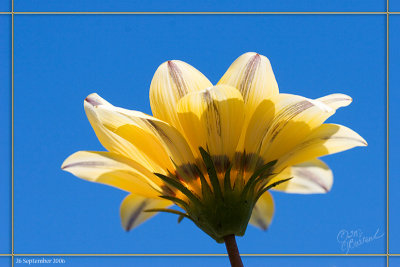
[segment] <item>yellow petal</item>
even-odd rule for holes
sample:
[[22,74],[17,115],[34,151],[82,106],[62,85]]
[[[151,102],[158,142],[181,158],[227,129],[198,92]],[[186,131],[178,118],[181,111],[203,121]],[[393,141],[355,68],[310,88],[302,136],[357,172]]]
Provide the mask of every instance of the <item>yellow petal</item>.
[[307,137],[312,131],[318,127],[328,118],[335,113],[335,110],[329,106],[319,101],[305,98],[300,96],[287,94],[280,94],[275,107],[275,117],[266,130],[266,134],[259,144],[260,150],[260,154],[265,156],[267,161],[273,160],[277,159],[294,147]]
[[152,111],[154,116],[170,124],[179,130],[181,129],[176,111],[176,106],[179,100],[187,94],[187,93],[205,89],[206,88],[212,86],[211,82],[200,72],[190,65],[184,62],[176,60],[166,62],[159,66],[153,77],[150,88],[150,102]]
[[132,160],[111,152],[102,152],[80,151],[68,157],[63,163],[61,168],[80,178],[93,182],[101,183],[116,187],[123,190],[149,197],[157,197],[162,190],[161,189],[162,182],[160,182],[156,176],[140,164]]
[[178,130],[166,123],[143,113],[110,106],[98,106],[97,113],[105,126],[120,136],[133,144],[149,157],[153,159],[166,169],[173,173],[176,169],[180,177],[188,181],[192,180],[197,174],[193,166],[196,162],[192,152],[187,142]]
[[259,104],[257,108],[254,112],[247,126],[247,130],[245,131],[244,142],[244,147],[239,148],[240,151],[246,150],[247,153],[256,153],[256,154],[260,153],[262,141],[266,135],[273,121],[275,113],[275,103],[270,100],[264,100]]
[[270,63],[270,61],[266,57],[253,52],[249,52],[242,55],[234,61],[227,71],[217,84],[225,84],[237,88],[242,94],[246,107],[246,113],[250,110],[252,111],[257,107],[259,103],[265,99],[270,99],[279,94],[278,86]]
[[329,167],[323,161],[316,159],[309,161],[292,166],[288,167],[284,170],[278,175],[272,179],[271,183],[289,178],[293,178],[286,182],[280,184],[272,189],[275,190],[282,191],[288,193],[308,194],[323,193],[327,193],[331,189],[333,182],[333,176],[332,172]]
[[191,93],[182,98],[178,104],[178,113],[180,121],[184,131],[185,136],[195,153],[199,153],[198,149],[200,146],[208,150],[209,153],[214,156],[227,156],[229,159],[233,157],[241,132],[244,116],[244,106],[241,94],[234,88],[224,85],[220,85],[201,91]]
[[120,213],[121,221],[123,228],[127,231],[129,231],[157,214],[157,212],[147,212],[144,210],[152,209],[156,209],[165,208],[173,204],[172,202],[163,199],[159,199],[147,198],[132,194],[131,194],[126,197],[121,204],[120,209]]
[[[342,94],[333,94],[319,98],[315,100],[309,99],[299,96],[287,94],[280,94],[275,101],[267,100],[262,101],[253,114],[248,126],[245,139],[245,147],[247,152],[266,154],[268,149],[268,160],[278,157],[286,152],[309,134],[313,130],[324,122],[329,117],[333,115],[338,108],[348,106],[352,100],[349,96]],[[268,144],[274,140],[275,144]]]
[[91,94],[85,99],[84,103],[84,107],[88,118],[98,138],[101,143],[108,151],[120,154],[137,162],[153,172],[158,172],[163,173],[165,169],[155,162],[153,158],[149,157],[141,150],[133,144],[112,131],[103,125],[103,123],[97,112],[99,106],[113,106],[96,94]]
[[[259,111],[268,108],[271,102],[278,96],[279,92],[278,86],[269,60],[266,57],[253,52],[249,52],[242,55],[235,60],[217,84],[225,84],[237,88],[241,93],[243,97],[245,105],[245,112],[246,116],[243,125],[243,133],[239,142],[238,151],[244,151],[244,147],[248,153],[248,147],[244,143],[244,138],[247,130],[251,132],[247,134],[250,138],[254,136],[254,133],[250,131],[255,127],[254,122],[257,124],[264,123],[264,121],[255,122],[260,115],[264,116],[268,114],[261,114],[257,115],[255,120],[253,114],[257,108]],[[261,103],[264,107],[258,108]],[[253,120],[253,124],[249,121]],[[251,124],[248,129],[248,124]]]
[[136,116],[135,121],[120,113],[113,107],[99,106],[95,106],[96,113],[103,126],[132,144],[140,153],[145,155],[149,158],[153,160],[159,165],[171,170],[173,169],[172,163],[164,147],[160,141],[148,127],[145,128],[138,124],[139,119]]
[[251,217],[249,223],[255,226],[264,230],[268,229],[269,225],[271,224],[274,212],[274,202],[271,194],[267,191],[260,197],[253,209]]
[[317,100],[324,103],[325,104],[336,110],[341,107],[344,107],[350,105],[352,101],[352,99],[350,96],[343,94],[336,93],[338,94],[333,94],[329,95],[316,99]]
[[150,157],[154,158],[161,157],[165,164],[166,160],[172,159],[175,164],[179,165],[191,163],[194,163],[194,158],[189,146],[180,132],[165,122],[145,114],[141,112],[128,110],[111,106],[98,106],[97,113],[104,126],[116,133],[133,144]]
[[352,130],[344,126],[335,124],[324,124],[319,127],[301,143],[294,148],[280,159],[276,165],[276,169],[281,169],[285,167],[308,161],[322,156],[339,152],[359,146],[366,146],[367,142],[358,134]]

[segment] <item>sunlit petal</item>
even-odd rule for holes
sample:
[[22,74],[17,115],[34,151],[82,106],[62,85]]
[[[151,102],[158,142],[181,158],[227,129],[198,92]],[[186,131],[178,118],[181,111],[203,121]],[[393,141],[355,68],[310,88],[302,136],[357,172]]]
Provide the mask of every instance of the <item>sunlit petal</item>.
[[[264,110],[269,108],[273,100],[278,96],[279,92],[278,86],[269,60],[264,56],[253,52],[249,52],[242,55],[235,60],[217,84],[225,84],[237,88],[241,93],[243,97],[245,105],[245,119],[242,130],[243,132],[239,143],[238,150],[243,151],[245,147],[248,149],[244,144],[244,138],[247,130],[251,132],[247,135],[254,138],[255,134],[251,131],[257,131],[254,127],[258,128],[254,123],[259,124],[261,121],[255,122],[260,115],[264,117],[267,116],[266,120],[270,119],[269,114],[260,114]],[[259,114],[258,114],[255,120],[253,114],[257,109]],[[262,107],[258,106],[262,103]],[[248,127],[249,122],[250,123],[249,130]]]
[[244,141],[244,148],[239,148],[240,152],[244,150],[248,153],[260,153],[262,142],[271,126],[275,115],[275,103],[270,100],[264,100],[259,104],[257,108],[254,112],[248,124],[247,129],[243,137]]
[[319,127],[309,136],[302,142],[281,158],[279,160],[277,164],[277,169],[284,167],[293,165],[311,160],[322,156],[339,152],[359,146],[366,146],[367,142],[358,134],[352,130],[344,126],[335,124],[324,124]]
[[155,161],[159,165],[171,170],[173,167],[172,163],[163,145],[154,133],[143,127],[136,122],[120,113],[117,112],[114,107],[98,106],[96,108],[96,112],[100,121],[105,128],[111,131],[129,142],[138,150],[143,154]]
[[186,137],[196,154],[200,146],[208,150],[212,156],[218,155],[222,156],[225,155],[232,159],[241,133],[244,116],[244,106],[241,94],[234,88],[224,85],[220,85],[202,91],[190,93],[180,100],[178,104],[178,115]]
[[175,164],[180,165],[194,163],[194,158],[189,146],[180,132],[168,124],[160,120],[153,117],[137,111],[132,111],[111,106],[99,106],[97,112],[104,125],[120,136],[129,141],[138,147],[141,147],[143,152],[151,154],[148,156],[156,158],[162,157],[166,160],[172,159]]
[[133,144],[112,131],[103,125],[103,123],[97,112],[99,106],[112,106],[109,103],[96,94],[91,94],[86,98],[84,102],[84,106],[88,119],[92,126],[98,138],[101,143],[108,151],[116,153],[132,159],[136,161],[150,170],[154,172],[159,172],[163,173],[165,169],[154,161],[155,160],[144,153],[137,147]]
[[266,57],[253,52],[249,52],[242,55],[234,61],[227,71],[217,84],[225,84],[236,88],[242,93],[246,108],[246,112],[252,113],[261,101],[274,98],[279,92],[278,87],[270,62]]
[[188,144],[180,132],[168,124],[155,118],[140,112],[127,110],[120,108],[103,106],[98,109],[98,113],[100,118],[104,119],[104,125],[120,136],[129,141],[150,157],[156,161],[167,170],[173,174],[176,170],[181,178],[187,181],[191,181],[196,176],[194,166],[196,162],[192,152]]
[[274,202],[271,194],[267,191],[259,198],[256,204],[253,209],[251,217],[249,223],[259,228],[264,230],[268,229],[268,228],[272,221],[274,213]]
[[333,182],[333,175],[331,169],[323,161],[316,159],[309,161],[292,166],[288,167],[284,170],[271,181],[271,183],[276,181],[285,179],[292,178],[292,179],[286,182],[280,184],[273,188],[275,190],[282,191],[288,193],[310,194],[321,193],[327,193],[331,189]]
[[195,91],[202,90],[208,87],[212,86],[211,82],[199,71],[187,63],[177,60],[175,60],[166,62],[159,66],[153,77],[150,88],[150,102],[152,111],[154,116],[170,124],[179,130],[181,129],[176,111],[176,106],[179,100],[187,94]]
[[265,156],[267,161],[277,159],[283,155],[303,140],[314,130],[318,127],[328,118],[335,113],[335,109],[319,101],[305,98],[300,96],[287,94],[280,94],[275,107],[275,115],[273,120],[270,124],[268,128],[263,131],[266,132],[264,137],[259,144],[261,155]]
[[158,209],[165,208],[173,204],[172,202],[165,200],[160,198],[156,199],[142,197],[134,194],[131,194],[126,197],[121,204],[120,209],[121,222],[123,227],[126,231],[129,231],[157,214],[156,212],[147,212],[144,210],[154,209]]
[[325,104],[336,110],[337,109],[341,107],[345,107],[351,104],[352,100],[352,99],[350,96],[343,94],[336,93],[338,94],[333,94],[329,95],[316,99],[317,100],[324,103]]
[[156,197],[161,191],[161,186],[162,184],[157,177],[144,167],[138,163],[132,160],[111,152],[102,152],[80,151],[68,157],[63,163],[61,168],[80,178],[93,182],[101,183],[113,186],[126,191],[149,197]]

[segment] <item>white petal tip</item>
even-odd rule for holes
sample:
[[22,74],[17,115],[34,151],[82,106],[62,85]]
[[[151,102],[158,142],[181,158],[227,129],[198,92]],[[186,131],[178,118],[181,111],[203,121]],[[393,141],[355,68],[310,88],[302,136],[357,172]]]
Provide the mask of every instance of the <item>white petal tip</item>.
[[361,146],[368,146],[368,143],[367,142],[364,138],[359,135],[358,134],[360,145]]
[[65,159],[61,166],[62,171],[63,170],[67,170],[66,169],[68,166],[68,162],[67,162],[70,157],[70,156],[66,159]]
[[368,145],[367,141],[363,139],[362,141],[363,145],[364,146],[368,146]]
[[341,100],[343,104],[344,101],[343,107],[350,105],[353,102],[353,98],[348,95],[340,93],[338,94],[336,95],[338,95],[340,100]]
[[98,94],[94,93],[91,94],[85,98],[84,103],[86,103],[91,104],[89,105],[96,107],[94,106],[102,105],[103,103],[102,99]]
[[348,101],[351,103],[353,100],[353,98],[347,95],[343,95],[346,96]]

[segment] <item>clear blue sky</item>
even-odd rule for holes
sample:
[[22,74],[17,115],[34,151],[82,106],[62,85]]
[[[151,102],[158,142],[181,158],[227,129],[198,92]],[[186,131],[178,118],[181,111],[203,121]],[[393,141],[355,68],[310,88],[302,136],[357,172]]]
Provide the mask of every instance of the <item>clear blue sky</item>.
[[252,0],[248,1],[230,0],[221,0],[217,3],[211,0],[199,1],[171,0],[173,1],[153,0],[149,1],[131,0],[122,0],[118,1],[108,0],[89,1],[69,0],[61,0],[57,1],[49,0],[43,0],[39,2],[35,0],[15,0],[15,10],[18,11],[110,11],[386,11],[386,0],[346,0],[326,1],[312,0],[304,1],[290,0],[274,1]]
[[400,16],[396,16],[391,18],[390,23],[390,51],[390,63],[389,70],[390,78],[389,82],[390,86],[390,100],[389,104],[390,110],[389,135],[390,133],[390,152],[389,156],[390,162],[390,189],[389,193],[390,199],[390,221],[389,219],[390,227],[390,252],[400,254],[400,239],[391,237],[400,237],[400,228],[395,226],[400,224],[400,198],[397,191],[400,189],[400,170],[399,166],[400,158],[400,154],[395,151],[400,148],[400,141],[398,137],[400,136],[400,123],[398,115],[400,112],[399,100],[400,102],[400,53],[399,49],[400,45],[400,38],[399,34],[400,26]]
[[0,234],[0,253],[10,253],[11,237],[11,222],[10,218],[11,210],[10,200],[11,196],[11,132],[10,128],[11,124],[11,67],[11,17],[6,15],[0,15],[0,36],[4,37],[0,39],[0,119],[0,123],[2,126],[0,133],[0,186],[0,228],[3,229]]
[[7,12],[11,11],[11,1],[7,0],[0,0],[0,12]]
[[[366,1],[352,0],[325,1],[311,0],[306,2],[293,0],[275,1],[263,1],[257,0],[242,2],[244,1],[220,1],[215,7],[215,1],[208,0],[196,3],[192,1],[177,0],[171,1],[154,0],[152,1],[141,1],[137,0],[133,1],[123,0],[119,1],[105,0],[93,1],[63,0],[57,1],[45,0],[40,2],[33,0],[14,0],[15,11],[111,11],[206,11],[386,11],[386,0],[364,0]],[[0,0],[0,11],[11,11],[11,0]],[[390,11],[400,11],[400,1],[396,0],[390,0]]]
[[0,257],[0,266],[11,266],[11,258],[9,257]]
[[390,6],[389,8],[391,12],[399,12],[400,10],[400,1],[397,0],[393,0],[389,2]]
[[[89,94],[95,91],[115,105],[150,113],[148,94],[151,79],[158,64],[170,59],[181,59],[195,66],[215,83],[234,59],[244,52],[253,51],[266,55],[271,61],[281,92],[317,97],[336,92],[349,94],[355,100],[351,106],[338,111],[329,121],[346,125],[360,133],[370,145],[324,158],[334,171],[335,179],[333,189],[329,194],[308,196],[273,193],[276,204],[275,218],[268,233],[249,227],[245,237],[237,240],[242,253],[342,253],[336,238],[340,230],[362,230],[365,235],[373,235],[378,228],[381,233],[386,233],[386,179],[385,168],[386,16],[347,15],[211,16],[137,16],[17,15],[15,22],[15,253],[225,253],[224,246],[217,244],[188,221],[177,224],[175,215],[160,215],[129,233],[125,233],[120,226],[119,205],[126,193],[110,187],[86,182],[60,170],[60,166],[65,157],[78,150],[103,150],[96,138],[84,114],[82,101]],[[385,262],[379,258],[319,258],[312,261],[315,266],[353,266],[368,260],[369,266],[379,266]],[[354,249],[350,253],[386,253],[386,236]],[[270,262],[283,262],[289,266],[293,261],[298,266],[311,266],[308,258],[285,259],[273,258]],[[226,263],[226,258],[207,259],[211,267]],[[256,266],[263,258],[244,258],[250,266]],[[196,258],[175,259],[185,264],[196,262]],[[156,266],[159,259],[150,259],[148,264]],[[7,222],[0,221],[0,225],[6,227]]]

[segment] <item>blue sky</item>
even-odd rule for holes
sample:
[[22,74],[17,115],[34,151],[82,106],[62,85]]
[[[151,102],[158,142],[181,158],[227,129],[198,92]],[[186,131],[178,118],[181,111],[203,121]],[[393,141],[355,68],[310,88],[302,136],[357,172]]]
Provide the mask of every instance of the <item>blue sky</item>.
[[[390,189],[389,193],[390,201],[390,218],[389,222],[391,226],[390,228],[390,236],[400,236],[400,228],[395,226],[400,224],[400,215],[398,211],[400,210],[400,203],[397,191],[400,187],[400,182],[398,178],[400,175],[400,170],[398,163],[400,160],[400,156],[395,149],[400,147],[400,140],[397,138],[400,134],[400,123],[397,115],[400,113],[400,106],[398,105],[400,98],[400,78],[398,74],[400,71],[400,52],[398,48],[400,45],[400,36],[397,34],[400,29],[400,17],[396,16],[391,18],[390,23],[390,57],[390,63],[389,70],[390,78],[389,82],[390,86],[389,116],[390,120],[389,126],[390,142],[389,156],[390,162]],[[391,253],[400,253],[400,242],[399,238],[391,238],[389,247]]]
[[9,257],[0,257],[0,266],[11,266],[11,258]]
[[[0,235],[0,253],[10,253],[11,225],[10,215],[11,211],[10,201],[11,195],[11,166],[10,162],[11,156],[11,133],[10,129],[11,123],[11,109],[10,105],[11,101],[11,66],[11,38],[0,38],[0,99],[1,103],[0,108],[0,124],[4,126],[0,132],[0,157],[0,181],[0,213],[2,214],[0,217],[0,226],[3,230]],[[11,32],[11,18],[6,15],[0,15],[0,36],[10,36]]]
[[[306,2],[302,2],[293,0],[275,1],[265,1],[255,0],[243,2],[243,1],[221,1],[217,2],[209,0],[200,2],[190,2],[182,0],[166,1],[159,0],[147,1],[138,1],[140,0],[130,1],[125,0],[119,1],[103,0],[93,1],[63,0],[57,1],[45,0],[40,2],[32,0],[14,0],[15,11],[284,11],[288,12],[293,11],[373,11],[386,11],[386,0],[364,0],[366,1],[354,0],[323,1],[311,0]],[[11,11],[11,0],[0,0],[0,11]],[[390,0],[390,11],[395,12],[400,10],[400,1],[396,0]]]
[[7,12],[11,11],[11,1],[5,0],[0,0],[0,12]]
[[399,12],[400,10],[400,1],[397,0],[393,0],[389,2],[390,6],[389,8],[391,12]]
[[135,0],[131,1],[126,0],[118,1],[106,0],[92,1],[64,0],[57,1],[45,0],[38,2],[34,0],[15,0],[15,10],[18,11],[114,11],[386,11],[386,0],[348,0],[326,1],[311,0],[307,1],[286,0],[280,1],[264,1],[260,0],[242,1],[234,0],[232,1],[224,0],[216,2],[211,0],[199,1],[196,2],[180,0],[164,1],[160,0],[144,1]]
[[[335,179],[333,189],[329,194],[308,196],[273,193],[276,204],[275,218],[268,233],[249,227],[245,237],[237,239],[242,253],[342,253],[336,235],[342,230],[361,230],[367,236],[386,232],[385,115],[386,69],[386,16],[347,15],[213,16],[182,16],[160,15],[155,16],[45,15],[17,15],[15,22],[15,253],[225,253],[224,246],[217,244],[188,221],[177,224],[175,215],[162,214],[129,233],[122,231],[119,218],[119,205],[126,193],[113,188],[84,181],[60,170],[61,163],[70,154],[79,150],[103,150],[96,138],[84,114],[82,102],[89,93],[96,92],[115,105],[150,113],[148,94],[151,78],[159,64],[170,59],[184,60],[200,70],[215,83],[234,59],[246,51],[253,51],[266,55],[271,61],[281,92],[317,97],[336,92],[349,94],[354,100],[352,105],[339,111],[328,121],[346,125],[360,133],[369,143],[368,148],[360,148],[324,158],[334,171]],[[312,261],[315,266],[352,266],[368,261],[373,266],[384,266],[384,260],[377,258],[319,258]],[[386,253],[386,236],[354,249],[349,253]],[[283,259],[275,258],[267,261],[290,265],[294,261],[304,266],[310,266],[309,258]],[[226,263],[226,258],[208,258],[210,267]],[[267,258],[246,258],[250,267]],[[197,262],[196,258],[178,258],[182,262]],[[8,78],[7,66],[0,65],[4,76]],[[400,245],[392,236],[393,252]],[[6,52],[10,45],[5,42],[0,48]],[[0,222],[1,227],[9,227],[8,221]],[[149,264],[157,265],[158,259],[150,259]],[[392,194],[394,203],[399,197]],[[393,216],[394,224],[400,219]]]

